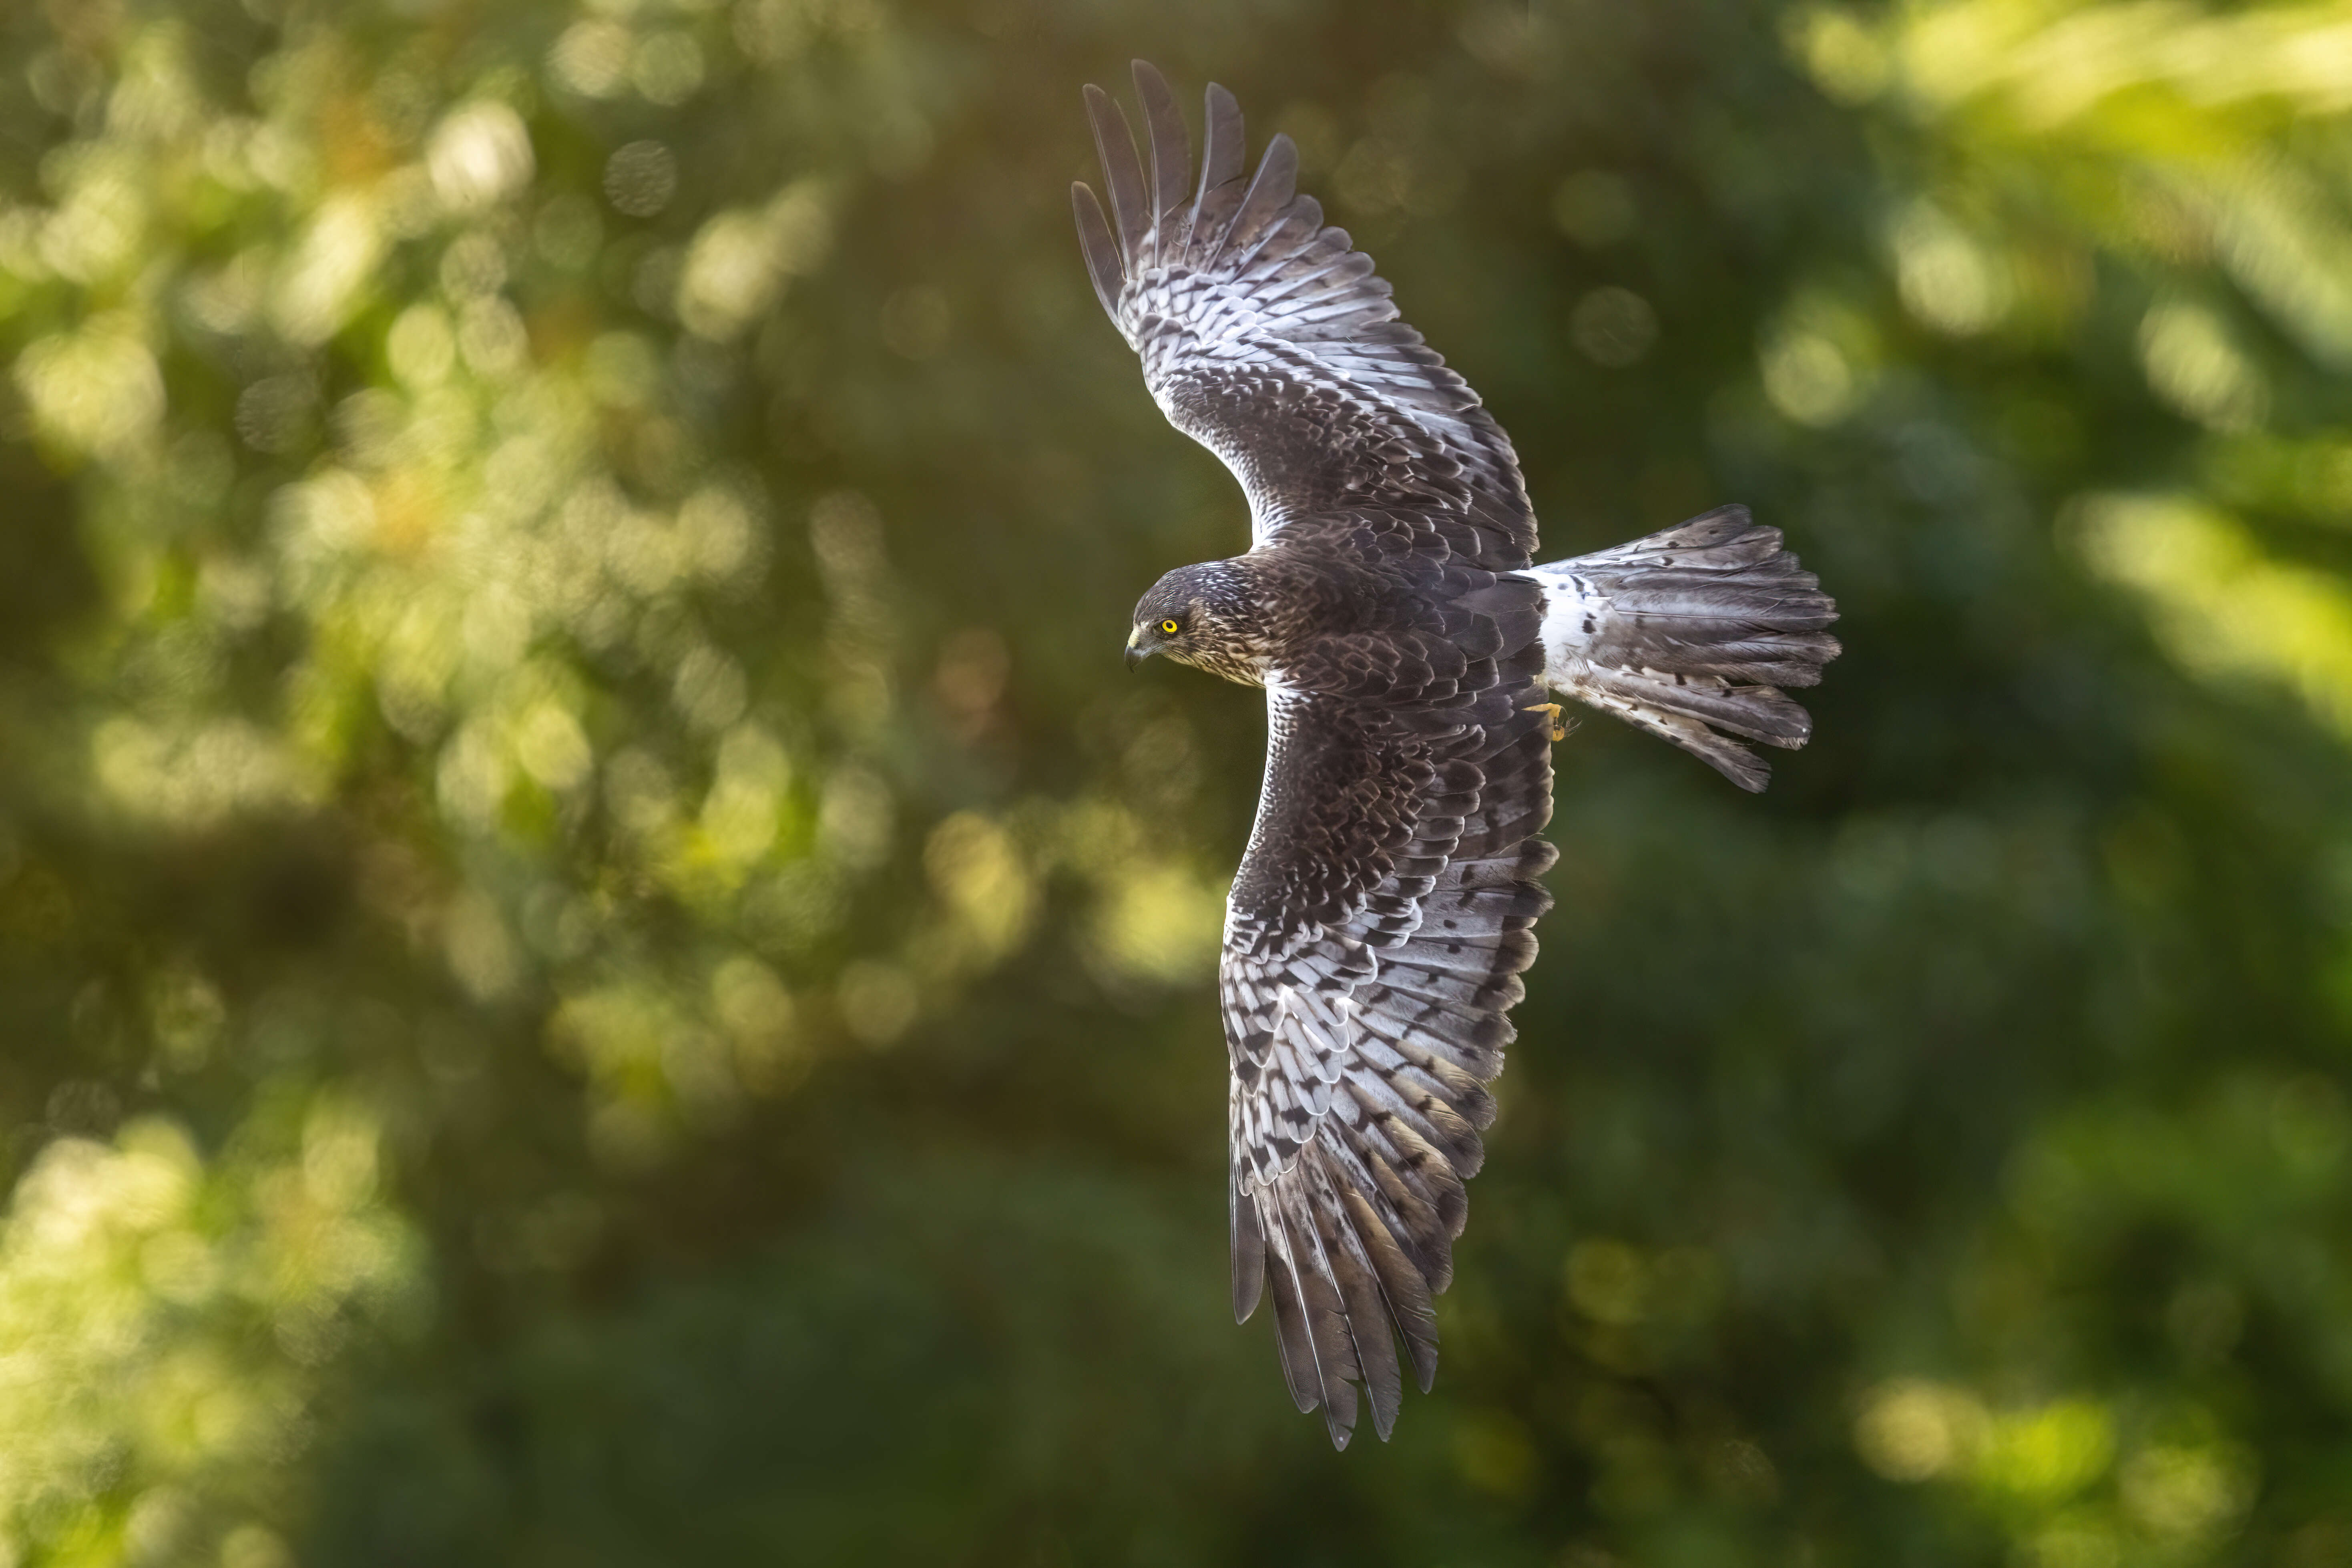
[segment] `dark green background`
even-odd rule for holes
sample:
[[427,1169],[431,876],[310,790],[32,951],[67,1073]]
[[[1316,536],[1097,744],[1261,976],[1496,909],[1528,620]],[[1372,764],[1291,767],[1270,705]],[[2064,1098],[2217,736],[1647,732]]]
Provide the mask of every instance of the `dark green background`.
[[[0,20],[0,1115],[16,1194],[0,1250],[0,1532],[25,1563],[802,1563],[2030,1565],[2352,1563],[2352,1239],[2343,1082],[2352,1005],[2351,68],[2322,33],[2340,9],[1553,4],[412,0],[51,0]],[[1786,532],[1844,611],[1812,742],[1759,799],[1600,717],[1559,749],[1556,890],[1450,1295],[1437,1392],[1343,1456],[1286,1404],[1265,1326],[1226,1318],[1223,1057],[1210,983],[1219,899],[1253,809],[1263,727],[1253,694],[1117,657],[1132,600],[1162,569],[1241,546],[1242,500],[1213,459],[1165,428],[1085,281],[1065,192],[1092,163],[1076,89],[1142,56],[1297,137],[1312,189],[1515,437],[1552,555],[1599,547],[1734,499]]]

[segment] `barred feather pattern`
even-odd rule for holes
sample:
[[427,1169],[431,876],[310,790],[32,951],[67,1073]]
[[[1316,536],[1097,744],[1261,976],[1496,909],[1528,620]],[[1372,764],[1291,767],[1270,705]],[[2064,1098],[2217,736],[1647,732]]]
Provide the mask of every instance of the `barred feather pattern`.
[[1769,778],[1769,767],[1739,740],[1793,750],[1811,739],[1811,717],[1780,689],[1813,686],[1842,645],[1825,629],[1837,619],[1836,607],[1773,529],[1754,525],[1747,509],[1734,504],[1612,549],[1530,569],[1545,589],[1546,682],[1555,690],[1628,721],[1698,756],[1742,788],[1760,792]]
[[[1432,1386],[1437,1353],[1433,1299],[1452,1279],[1452,1244],[1467,1216],[1465,1184],[1478,1169],[1494,1104],[1486,1086],[1500,1069],[1524,971],[1537,955],[1532,926],[1551,900],[1538,880],[1555,853],[1537,834],[1550,814],[1549,731],[1502,700],[1478,722],[1433,739],[1328,699],[1270,687],[1268,789],[1228,919],[1221,989],[1231,1064],[1232,1234],[1235,1317],[1245,1320],[1270,1286],[1282,1368],[1300,1410],[1322,1409],[1334,1444],[1344,1447],[1359,1419],[1360,1384],[1380,1436],[1389,1436],[1402,1396],[1399,1341],[1421,1388]],[[1283,860],[1302,826],[1284,796],[1294,782],[1347,777],[1357,769],[1406,803],[1403,812],[1355,808],[1338,845],[1306,839],[1343,864],[1378,862],[1379,875],[1319,921],[1286,919],[1297,901],[1247,891],[1265,859]]]
[[1539,836],[1551,813],[1551,722],[1538,709],[1547,685],[1654,728],[1746,784],[1745,751],[1707,725],[1782,745],[1802,742],[1802,712],[1767,683],[1806,684],[1837,646],[1819,631],[1834,613],[1772,534],[1727,511],[1609,552],[1532,569],[1538,530],[1509,442],[1470,389],[1402,320],[1374,268],[1295,185],[1297,152],[1278,135],[1251,174],[1238,108],[1222,88],[1208,89],[1200,176],[1175,100],[1156,70],[1137,63],[1148,163],[1116,103],[1087,89],[1108,207],[1081,183],[1072,192],[1082,247],[1095,288],[1171,423],[1217,453],[1241,481],[1252,510],[1253,548],[1231,560],[1177,568],[1142,597],[1128,644],[1130,658],[1160,654],[1267,690],[1269,746],[1257,817],[1228,901],[1219,985],[1231,1067],[1229,1188],[1234,1304],[1240,1320],[1268,1297],[1288,1391],[1345,1447],[1368,1401],[1377,1434],[1390,1436],[1408,1365],[1425,1392],[1437,1363],[1433,1298],[1447,1288],[1500,1070],[1556,852]]
[[1141,362],[1148,387],[1172,425],[1213,450],[1242,481],[1261,543],[1294,518],[1346,506],[1438,506],[1493,547],[1466,553],[1486,564],[1527,557],[1536,542],[1535,522],[1508,438],[1467,386],[1399,315],[1388,285],[1342,229],[1324,226],[1318,201],[1295,190],[1298,155],[1286,135],[1273,138],[1254,174],[1247,173],[1242,114],[1229,91],[1213,84],[1206,91],[1203,157],[1197,185],[1191,179],[1189,137],[1166,81],[1140,60],[1133,68],[1149,146],[1148,174],[1122,110],[1097,87],[1085,89],[1110,209],[1082,182],[1071,193],[1084,252],[1097,297]]
[[1437,1360],[1433,1298],[1446,1287],[1499,1071],[1555,853],[1538,835],[1550,815],[1549,728],[1541,716],[1541,589],[1525,574],[1538,535],[1510,443],[1467,385],[1404,323],[1374,268],[1294,185],[1297,155],[1283,136],[1247,174],[1239,110],[1221,87],[1207,89],[1202,170],[1192,183],[1188,136],[1165,82],[1137,64],[1149,164],[1108,96],[1087,89],[1109,211],[1081,184],[1072,192],[1083,248],[1097,292],[1171,423],[1214,451],[1239,478],[1251,506],[1254,548],[1244,557],[1170,573],[1137,609],[1139,637],[1166,621],[1185,626],[1169,655],[1267,689],[1269,750],[1257,820],[1229,899],[1220,987],[1230,1061],[1232,1268],[1237,1318],[1270,1296],[1284,1376],[1301,1411],[1322,1410],[1332,1441],[1346,1446],[1366,1400],[1383,1439],[1399,1414],[1404,1364],[1426,1391]]

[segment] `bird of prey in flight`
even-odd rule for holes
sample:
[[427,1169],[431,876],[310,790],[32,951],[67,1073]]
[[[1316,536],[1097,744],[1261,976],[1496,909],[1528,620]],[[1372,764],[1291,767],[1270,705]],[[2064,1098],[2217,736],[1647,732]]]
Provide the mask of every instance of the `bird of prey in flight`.
[[1769,770],[1740,740],[1794,749],[1810,738],[1810,716],[1780,689],[1813,685],[1840,646],[1827,632],[1836,609],[1780,539],[1734,505],[1608,551],[1536,566],[1537,524],[1509,440],[1472,389],[1402,321],[1372,262],[1296,187],[1297,149],[1278,134],[1251,174],[1236,100],[1211,85],[1198,182],[1181,111],[1160,73],[1136,62],[1147,164],[1118,106],[1097,87],[1085,89],[1109,202],[1074,184],[1076,224],[1093,284],[1170,422],[1219,456],[1249,500],[1253,545],[1239,556],[1171,570],[1140,599],[1126,647],[1129,665],[1159,654],[1266,691],[1269,749],[1256,819],[1227,902],[1219,986],[1231,1068],[1229,1193],[1234,1310],[1244,1321],[1270,1286],[1282,1368],[1299,1410],[1322,1408],[1333,1443],[1344,1447],[1359,1417],[1359,1384],[1385,1440],[1402,1400],[1399,1343],[1425,1393],[1437,1360],[1433,1296],[1446,1288],[1500,1068],[1556,850],[1538,836],[1551,814],[1550,747],[1564,732],[1547,690],[1603,709],[1696,754],[1746,790],[1761,790]]

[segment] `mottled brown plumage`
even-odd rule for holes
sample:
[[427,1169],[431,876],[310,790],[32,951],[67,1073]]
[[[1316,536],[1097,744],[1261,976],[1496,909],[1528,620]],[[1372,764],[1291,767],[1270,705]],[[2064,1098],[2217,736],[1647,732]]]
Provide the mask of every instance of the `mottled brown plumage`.
[[1268,758],[1257,818],[1229,897],[1220,984],[1231,1070],[1231,1214],[1234,1309],[1245,1320],[1269,1285],[1284,1373],[1300,1410],[1323,1409],[1333,1442],[1345,1447],[1364,1394],[1384,1438],[1400,1406],[1405,1362],[1426,1391],[1436,1365],[1433,1296],[1446,1288],[1506,1045],[1555,852],[1538,835],[1550,815],[1550,721],[1538,710],[1549,684],[1643,721],[1754,788],[1762,765],[1708,724],[1778,744],[1802,743],[1771,680],[1802,684],[1837,647],[1822,630],[1835,612],[1770,532],[1725,512],[1583,561],[1531,566],[1538,531],[1509,441],[1467,385],[1402,321],[1373,267],[1294,184],[1296,152],[1278,135],[1249,176],[1234,100],[1212,85],[1198,186],[1181,116],[1159,73],[1138,62],[1150,173],[1115,103],[1087,89],[1110,205],[1074,186],[1079,234],[1095,287],[1171,422],[1216,452],[1241,480],[1251,505],[1253,548],[1242,556],[1171,571],[1136,606],[1129,661],[1158,654],[1267,690]]

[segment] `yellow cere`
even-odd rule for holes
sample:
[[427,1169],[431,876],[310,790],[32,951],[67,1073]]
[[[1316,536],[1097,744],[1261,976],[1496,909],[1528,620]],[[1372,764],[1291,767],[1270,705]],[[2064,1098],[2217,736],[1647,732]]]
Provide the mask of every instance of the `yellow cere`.
[[[1229,889],[1257,790],[1262,700],[1218,678],[1248,650],[1190,641],[1157,573],[1250,543],[1249,506],[1344,505],[1344,474],[1244,490],[1160,418],[1056,206],[1092,153],[1078,95],[1155,39],[1160,6],[874,0],[0,1],[0,1563],[316,1565],[400,1527],[457,1560],[512,1533],[504,1477],[529,1467],[534,1553],[684,1559],[701,1519],[887,1562],[1041,1513],[1071,1545],[1150,1535],[1185,1557],[1235,1557],[1265,1472],[1332,1464],[1272,1386],[1265,1306],[1242,1341],[1206,1337],[1205,1174],[1226,1047],[1213,1013]],[[1857,627],[1813,740],[1758,804],[1594,713],[1561,757],[1551,964],[1518,1007],[1483,1180],[1562,1194],[1487,1192],[1437,1312],[1444,1354],[1526,1356],[1543,1399],[1445,1373],[1390,1449],[1359,1424],[1347,1483],[1256,1505],[1273,1531],[1329,1532],[1333,1505],[1381,1487],[1402,1534],[1443,1527],[1431,1499],[1474,1491],[1495,1559],[1892,1562],[1933,1531],[2020,1568],[2352,1563],[2352,1514],[2317,1408],[2352,1409],[2352,1060],[2313,1047],[2352,1024],[2352,0],[1849,0],[1637,6],[1357,0],[1344,7],[1195,6],[1178,90],[1198,182],[1206,62],[1244,94],[1250,167],[1276,130],[1469,384],[1514,415],[1548,562],[1737,500],[1780,530]],[[777,1466],[663,1465],[682,1442],[726,1454],[882,1408],[903,1419]],[[1025,216],[933,243],[929,212],[968,191]],[[1451,1203],[1472,1128],[1403,1150]],[[1367,385],[1422,366],[1402,322],[1379,324]],[[1762,249],[1772,276],[1727,290],[1709,257]],[[1396,423],[1485,419],[1453,384]],[[480,1384],[500,1388],[506,1443],[470,1430]],[[1119,1138],[1039,1139],[1118,1104]],[[961,1086],[1024,1061],[1024,1103]],[[782,1147],[826,1187],[754,1179]],[[1808,1326],[1773,1367],[1753,1352],[1782,1320]],[[1517,510],[1448,473],[1439,494]]]

